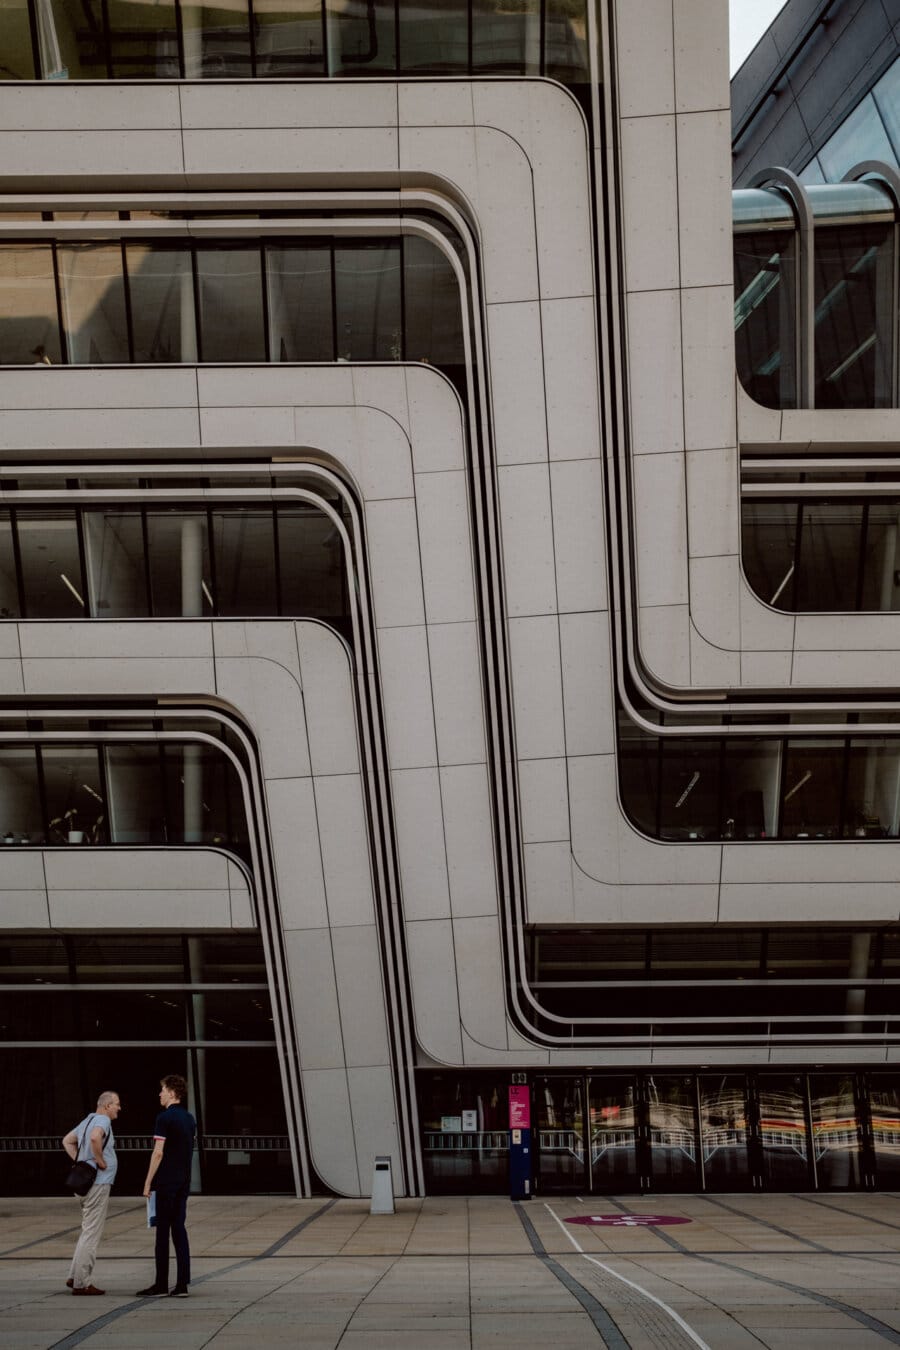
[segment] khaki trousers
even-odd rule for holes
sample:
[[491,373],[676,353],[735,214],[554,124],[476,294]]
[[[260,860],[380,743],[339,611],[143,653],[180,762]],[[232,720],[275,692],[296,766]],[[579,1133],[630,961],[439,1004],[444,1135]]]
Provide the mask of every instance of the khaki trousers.
[[111,1185],[99,1185],[95,1183],[84,1197],[79,1197],[82,1213],[82,1230],[72,1258],[69,1275],[75,1288],[82,1288],[90,1284],[96,1260],[97,1250],[105,1222],[111,1189]]

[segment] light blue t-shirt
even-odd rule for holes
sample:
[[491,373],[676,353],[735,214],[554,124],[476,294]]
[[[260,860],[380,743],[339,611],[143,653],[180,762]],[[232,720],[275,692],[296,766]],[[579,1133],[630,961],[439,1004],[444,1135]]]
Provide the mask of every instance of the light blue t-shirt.
[[77,1156],[78,1161],[96,1162],[90,1140],[90,1135],[95,1127],[99,1127],[107,1137],[102,1150],[102,1155],[106,1165],[106,1170],[97,1169],[95,1185],[113,1185],[117,1168],[117,1158],[111,1121],[109,1117],[95,1112],[84,1118],[74,1131],[79,1141],[83,1141]]

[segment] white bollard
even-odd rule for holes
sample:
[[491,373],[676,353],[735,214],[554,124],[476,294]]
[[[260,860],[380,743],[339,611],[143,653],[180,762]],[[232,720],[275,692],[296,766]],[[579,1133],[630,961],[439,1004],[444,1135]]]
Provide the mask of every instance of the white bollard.
[[391,1214],[395,1212],[392,1178],[391,1156],[375,1156],[370,1209],[370,1214]]

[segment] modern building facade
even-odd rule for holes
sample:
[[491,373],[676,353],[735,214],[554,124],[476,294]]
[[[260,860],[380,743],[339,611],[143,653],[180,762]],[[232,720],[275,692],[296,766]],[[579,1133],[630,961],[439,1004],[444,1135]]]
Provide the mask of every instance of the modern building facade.
[[799,184],[784,164],[732,195],[726,0],[471,0],[465,4],[299,0],[221,5],[4,0],[0,94],[0,979],[0,1132],[9,1189],[57,1188],[56,1141],[94,1091],[113,1085],[123,1097],[124,1177],[136,1182],[160,1073],[186,1072],[201,1129],[198,1188],[367,1194],[375,1155],[390,1155],[399,1193],[506,1189],[510,1084],[530,1088],[535,1190],[895,1187],[899,1172],[900,772],[896,182],[887,163],[834,187]]

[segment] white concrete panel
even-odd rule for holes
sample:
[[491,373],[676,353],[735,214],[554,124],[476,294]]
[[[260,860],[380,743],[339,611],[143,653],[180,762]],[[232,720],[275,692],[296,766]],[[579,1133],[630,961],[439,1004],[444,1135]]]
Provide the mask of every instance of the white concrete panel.
[[607,615],[594,613],[582,613],[560,616],[560,633],[566,754],[570,755],[603,754],[612,752],[615,743],[611,683],[612,679]]
[[528,923],[567,923],[575,920],[571,853],[569,842],[525,844],[523,850],[525,869],[527,919]]
[[428,630],[428,643],[434,704],[434,714],[439,764],[481,763],[485,756],[485,738],[482,704],[481,672],[477,628],[473,622],[430,626]]
[[741,685],[755,687],[786,687],[790,685],[793,656],[792,651],[760,652],[741,651]]
[[392,768],[422,767],[435,764],[437,760],[428,645],[424,626],[381,630],[378,635],[378,644],[388,750]]
[[46,411],[51,408],[93,410],[119,408],[131,409],[157,407],[166,408],[195,408],[197,403],[197,373],[193,368],[85,367],[32,367],[28,372],[20,369],[0,371],[0,405],[7,409]]
[[440,1063],[459,1063],[462,1056],[459,1022],[460,1015],[452,925],[448,919],[407,923],[405,927],[415,1026],[417,1041],[430,1057]]
[[19,456],[29,450],[88,450],[133,448],[142,449],[169,449],[173,446],[189,449],[199,448],[199,419],[195,409],[125,408],[87,410],[48,408],[38,416],[26,411],[6,412],[0,424],[0,448],[9,456]]
[[403,430],[389,414],[369,408],[295,407],[295,441],[298,447],[305,447],[332,455],[358,486],[365,501],[412,496],[412,474],[409,442]]
[[22,655],[30,658],[51,657],[64,658],[97,657],[137,659],[164,655],[166,659],[181,660],[186,658],[211,657],[213,653],[211,625],[207,622],[159,622],[158,621],[93,623],[56,621],[31,624],[22,623],[20,627]]
[[384,1008],[378,937],[374,924],[332,929],[332,941],[346,1063],[351,1066],[389,1063],[389,1050]]
[[51,131],[24,130],[0,132],[0,151],[7,190],[33,190],[34,181],[55,177],[61,186],[96,175],[99,167],[105,175],[119,177],[145,189],[159,175],[179,182],[183,169],[180,132],[170,130],[124,130],[108,122],[104,130],[75,130],[60,128]]
[[216,685],[219,696],[226,700],[246,718],[263,750],[264,775],[269,778],[303,777],[311,773],[301,685],[295,674],[272,658],[251,657],[247,658],[219,658],[216,662]]
[[228,858],[217,851],[196,848],[139,850],[73,847],[45,849],[43,863],[47,884],[52,889],[82,890],[89,891],[139,889],[143,886],[156,891],[188,889],[196,892],[207,888],[217,893],[228,887]]
[[476,200],[478,195],[477,159],[475,129],[470,124],[472,116],[468,115],[460,125],[445,126],[440,104],[436,110],[441,125],[401,126],[399,130],[399,171],[406,181],[421,182],[424,176],[427,181],[439,178],[442,184],[453,185],[463,196],[464,200]]
[[425,610],[429,623],[457,622],[475,620],[476,614],[467,476],[463,470],[417,474],[415,486]]
[[562,688],[558,619],[554,616],[510,620],[508,625],[510,658],[518,756],[523,759],[554,758],[565,754]]
[[243,409],[232,408],[200,408],[201,441],[204,446],[227,447],[236,445],[259,447],[276,447],[293,446],[295,442],[294,411],[292,407],[256,407]]
[[43,851],[16,845],[0,846],[4,849],[0,858],[0,885],[4,891],[38,891],[43,895],[45,888],[45,877],[43,859]]
[[98,659],[70,656],[53,658],[47,657],[24,660],[23,665],[25,692],[32,695],[72,694],[193,694],[214,692],[214,667],[211,659],[187,658],[119,658],[109,657]]
[[[895,875],[895,866],[891,860],[892,848],[873,847],[869,844],[846,841],[839,846],[810,842],[784,842],[775,847],[762,847],[751,844],[730,844],[724,848],[722,880],[731,883],[765,883],[777,888],[780,883],[808,883],[812,885],[831,883],[848,885],[889,882]],[[786,910],[781,917],[789,916]]]
[[821,444],[858,446],[896,440],[897,412],[891,409],[843,409],[789,410],[782,411],[781,442],[786,446],[801,446]]
[[315,778],[314,784],[329,920],[333,928],[372,922],[374,903],[366,820],[360,779],[356,774]]
[[258,926],[254,912],[252,899],[246,877],[234,861],[228,860],[228,876],[231,918],[231,927],[241,929],[254,928]]
[[495,461],[502,466],[546,461],[548,456],[540,305],[536,301],[489,305],[487,313],[489,374],[494,418]]
[[366,507],[366,539],[376,623],[379,628],[422,624],[425,618],[415,501],[411,498],[367,502]]
[[597,377],[598,369],[595,303],[590,297],[574,297],[541,301],[541,314],[548,444],[551,461],[599,457],[601,452]]
[[739,594],[741,625],[741,644],[743,651],[775,651],[790,650],[793,646],[795,619],[793,615],[778,612],[768,607],[753,593],[744,579],[740,587]]
[[687,605],[644,607],[639,611],[638,620],[639,648],[642,660],[650,671],[663,681],[679,687],[688,687],[690,683],[690,617]]
[[730,109],[729,62],[729,13],[726,4],[711,4],[706,0],[672,0],[674,35],[676,108],[678,112],[702,111],[713,108]]
[[324,927],[328,921],[317,812],[312,781],[308,778],[271,780],[266,785],[266,799],[273,840],[278,897],[282,925],[285,930]]
[[486,766],[481,764],[442,767],[440,773],[451,904],[454,917],[479,916],[495,912],[497,904],[490,798]]
[[214,653],[217,661],[222,658],[238,658],[271,661],[282,667],[295,678],[299,686],[300,667],[294,624],[281,619],[229,620],[210,622]]
[[731,201],[731,119],[727,108],[720,111],[706,111],[683,114],[676,116],[678,169],[678,202],[681,281],[683,286],[731,286],[733,282],[733,243]]
[[257,128],[264,131],[301,127],[316,129],[337,128],[394,127],[397,119],[397,91],[394,83],[374,81],[340,83],[317,79],[316,83],[299,81],[249,83],[240,81],[224,84],[187,82],[180,87],[183,125],[187,128]]
[[896,922],[898,915],[896,884],[852,882],[852,903],[848,906],[848,882],[829,883],[820,881],[816,883],[744,884],[722,883],[719,918],[724,922],[744,922],[749,913],[757,923],[798,922],[808,921],[820,923],[831,922]]
[[436,768],[394,770],[391,779],[400,866],[403,912],[408,921],[448,917],[451,913],[439,774]]
[[228,928],[230,924],[229,890],[206,889],[197,891],[185,889],[158,891],[146,887],[133,885],[128,888],[90,891],[52,888],[47,892],[51,926],[57,928],[113,929],[131,926],[181,930],[200,928]]
[[506,132],[478,125],[474,132],[476,158],[477,190],[476,211],[482,230],[482,254],[485,300],[488,304],[539,298],[535,218],[526,204],[533,200],[532,168],[524,151]]
[[185,130],[183,134],[184,171],[191,187],[226,184],[247,176],[275,175],[280,185],[293,187],[333,185],[336,175],[354,174],[357,185],[375,184],[375,176],[396,172],[398,157],[397,129],[388,127],[355,127],[351,129],[318,126],[314,128],[281,128],[276,136],[262,136],[256,129],[202,130]]
[[6,658],[0,658],[0,692],[4,695],[17,695],[24,692],[24,681],[21,663],[18,659]]
[[45,929],[51,926],[46,891],[24,890],[9,888],[4,880],[0,892],[0,933],[4,929]]
[[897,685],[900,681],[900,652],[820,652],[796,652],[794,657],[792,681],[796,686],[828,687],[835,686],[870,688]]
[[657,454],[682,450],[684,442],[683,411],[683,381],[681,313],[678,290],[646,290],[627,295],[627,371],[631,420],[631,444],[634,455]]
[[738,602],[740,574],[738,559],[734,555],[723,557],[703,557],[690,559],[691,616],[696,629],[707,641],[728,651],[737,650],[740,644],[740,618]]
[[462,1028],[472,1041],[485,1050],[505,1050],[507,1029],[503,984],[497,973],[503,969],[497,917],[459,919],[454,921],[454,941],[456,953]]
[[195,396],[203,407],[294,407],[315,406],[352,407],[354,402],[352,366],[321,366],[301,367],[277,364],[251,367],[217,367],[200,365],[192,374],[195,380]]
[[502,467],[498,470],[504,573],[506,585],[506,611],[511,616],[555,613],[557,606],[553,527],[549,469],[546,463],[538,465],[518,465]]
[[18,661],[20,654],[20,648],[19,625],[11,622],[0,622],[0,660],[11,660]]
[[556,591],[560,613],[602,610],[607,607],[606,564],[604,543],[603,472],[601,461],[597,459],[550,463],[550,474],[554,546],[556,566]]
[[552,759],[519,761],[519,791],[522,825],[522,837],[525,844],[556,841],[569,841],[568,795],[565,759]]
[[440,373],[428,367],[404,365],[403,369],[406,379],[413,461],[416,474],[431,472],[461,470],[465,468],[465,436],[462,407],[456,391]]
[[763,446],[778,443],[781,436],[782,410],[765,408],[750,398],[739,380],[735,376],[735,385],[738,417],[739,443],[746,449],[756,445]]
[[634,885],[621,886],[610,892],[610,888],[604,888],[602,912],[595,913],[595,908],[585,889],[576,888],[576,921],[582,923],[604,921],[635,924],[685,924],[689,923],[706,924],[714,923],[718,916],[718,887],[716,883],[674,885],[668,882],[660,884]]
[[31,131],[50,132],[138,128],[177,129],[180,124],[179,90],[177,86],[154,82],[119,85],[112,83],[74,83],[50,81],[15,85],[5,84],[0,91],[0,124],[8,131]]
[[636,457],[633,466],[637,577],[641,605],[679,605],[688,600],[686,557],[686,498],[683,456],[678,453]]
[[392,1176],[395,1189],[399,1190],[402,1185],[401,1158],[396,1119],[396,1110],[391,1071],[387,1066],[375,1068],[349,1068],[348,1073],[350,1101],[361,1190],[363,1195],[371,1195],[375,1156],[390,1156],[392,1160]]
[[621,117],[639,117],[674,112],[673,26],[672,0],[643,0],[639,6],[631,0],[617,0],[615,7],[615,25],[619,108]]
[[423,126],[454,127],[471,126],[473,122],[472,85],[469,81],[430,81],[424,80],[402,81],[397,84],[397,114],[400,127],[419,127]]
[[876,652],[896,651],[900,646],[900,614],[895,613],[848,613],[837,616],[830,614],[798,614],[795,623],[795,646],[798,651],[830,651],[837,647]]
[[377,409],[394,420],[408,439],[409,433],[409,414],[405,373],[398,361],[371,366],[361,363],[351,363],[354,398],[354,403],[359,407]]
[[678,203],[676,172],[675,121],[670,115],[629,118],[621,122],[623,218],[623,236],[625,247],[626,287],[627,291],[668,289],[679,286]]
[[739,497],[737,451],[731,447],[714,449],[688,451],[686,456],[689,551],[692,556],[714,556],[740,553]]
[[353,773],[359,769],[359,756],[349,654],[343,644],[334,632],[319,624],[306,622],[296,624],[297,643],[301,661],[301,676],[306,713],[310,760],[313,772],[320,774]]
[[738,687],[741,682],[741,653],[737,650],[726,650],[707,641],[699,634],[692,622],[690,629],[691,684],[695,687]]
[[298,1033],[301,1066],[305,1071],[343,1066],[344,1054],[330,931],[324,928],[288,933],[284,936],[294,1022]]
[[349,1090],[345,1069],[303,1071],[302,1077],[311,1156],[315,1170],[326,1186],[340,1194],[354,1196],[360,1194],[360,1189]]
[[[618,845],[621,811],[616,794],[615,756],[611,753],[601,756],[582,756],[568,760],[568,788],[570,796],[571,850],[574,865],[576,906],[587,896],[600,917],[614,915],[621,889]],[[589,882],[599,883],[606,894],[592,894]]]
[[[702,450],[733,445],[736,440],[736,412],[734,398],[734,293],[730,280],[728,285],[707,285],[681,291],[683,364],[684,368],[684,427],[686,447],[690,450]],[[729,248],[731,236],[729,223]]]

